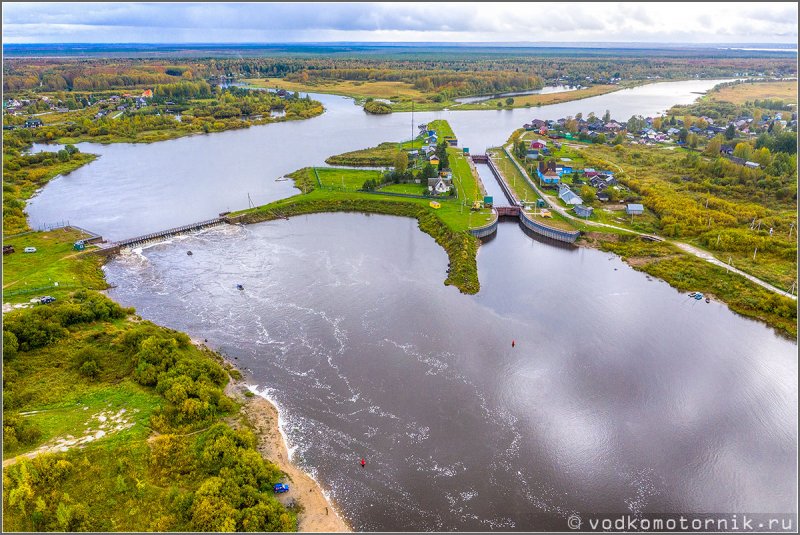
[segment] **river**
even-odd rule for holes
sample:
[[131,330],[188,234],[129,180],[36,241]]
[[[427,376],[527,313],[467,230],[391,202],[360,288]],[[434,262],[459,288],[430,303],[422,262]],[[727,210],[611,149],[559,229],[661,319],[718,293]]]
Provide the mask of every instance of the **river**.
[[697,301],[628,267],[618,257],[590,249],[558,247],[530,239],[514,223],[502,224],[496,237],[481,247],[478,258],[481,292],[471,297],[443,285],[448,256],[411,219],[361,214],[319,214],[243,227],[223,227],[118,257],[106,267],[111,297],[153,321],[204,338],[246,370],[246,376],[279,405],[294,458],[327,488],[356,530],[564,530],[567,515],[603,512],[721,512],[794,511],[796,496],[797,374],[796,346],[759,323],[735,315],[722,304]]
[[[290,181],[274,180],[303,166],[322,165],[329,156],[376,145],[381,142],[410,139],[412,131],[411,113],[398,113],[383,115],[367,114],[350,99],[331,95],[316,94],[312,97],[322,102],[327,110],[322,116],[308,120],[283,122],[214,134],[198,135],[150,144],[78,144],[80,150],[101,155],[97,160],[67,175],[56,178],[29,202],[26,210],[33,229],[63,219],[113,240],[123,239],[214,217],[220,212],[247,208],[250,202],[263,204],[298,193]],[[720,81],[700,80],[651,84],[586,99],[538,108],[480,111],[447,111],[414,113],[415,125],[438,118],[448,119],[459,139],[459,145],[477,154],[504,142],[513,131],[534,118],[554,119],[591,111],[601,117],[608,108],[614,117],[626,120],[634,114],[655,115],[675,104],[693,102],[699,92],[707,90]],[[53,149],[39,145],[32,150]]]
[[[606,512],[797,512],[797,346],[762,324],[734,315],[723,304],[698,302],[628,267],[618,257],[589,249],[556,246],[529,238],[513,223],[501,223],[497,236],[480,247],[478,258],[481,292],[471,297],[443,284],[448,256],[411,219],[359,214],[319,214],[254,225],[219,227],[115,257],[105,268],[111,297],[157,323],[188,332],[235,360],[255,386],[278,404],[294,459],[327,488],[355,530],[564,530],[567,515]],[[67,220],[115,239],[207,218],[219,211],[247,207],[247,192],[259,204],[297,191],[275,178],[304,165],[321,164],[327,156],[411,135],[410,114],[370,116],[340,97],[317,95],[328,111],[318,118],[146,145],[81,145],[81,150],[102,154],[98,160],[49,184],[28,208],[33,221]],[[535,109],[414,114],[416,122],[445,117],[472,153],[501,143],[525,121],[609,110],[615,118],[654,114],[676,103],[690,102],[716,82],[698,81],[649,85],[589,99]]]

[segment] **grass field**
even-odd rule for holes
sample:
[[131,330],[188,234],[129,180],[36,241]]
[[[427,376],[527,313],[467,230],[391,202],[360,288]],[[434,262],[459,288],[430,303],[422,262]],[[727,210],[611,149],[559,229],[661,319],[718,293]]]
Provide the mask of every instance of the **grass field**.
[[[512,97],[514,100],[512,108],[541,106],[555,104],[592,97],[620,90],[627,87],[623,85],[595,85],[587,88],[557,93],[525,95]],[[458,109],[493,109],[498,108],[498,102],[502,104],[502,107],[508,107],[506,103],[506,98],[498,98],[479,103],[458,105]]]
[[[11,238],[4,238],[4,245],[13,245],[17,252],[3,256],[3,302],[28,302],[31,298],[47,294],[57,298],[66,294],[78,287],[94,289],[105,289],[107,285],[100,267],[101,258],[87,251],[81,252],[73,250],[74,242],[87,236],[82,232],[68,227],[45,232],[34,232]],[[23,249],[28,246],[37,248],[36,253],[24,253]],[[39,292],[13,294],[19,291],[24,292],[44,287],[48,288]]]
[[400,183],[398,184],[389,184],[381,187],[379,191],[418,195],[423,195],[426,188],[422,184],[408,183]]
[[[386,99],[392,101],[392,109],[396,112],[407,112],[412,110],[412,102],[416,111],[433,111],[446,109],[477,110],[498,109],[497,103],[500,102],[504,108],[508,108],[505,98],[493,99],[477,103],[463,104],[450,99],[434,103],[431,99],[436,93],[425,93],[416,89],[410,84],[403,82],[375,81],[364,82],[360,81],[329,80],[302,83],[289,81],[279,78],[269,78],[263,79],[251,78],[242,80],[253,86],[273,89],[278,88],[290,91],[333,94],[345,96],[361,101],[367,98]],[[592,97],[641,84],[641,81],[616,85],[597,85],[573,91],[540,95],[527,95],[514,97],[514,103],[510,108],[533,107],[560,103]]]
[[242,81],[257,87],[272,88],[280,88],[288,91],[311,92],[344,95],[360,99],[364,99],[369,97],[389,100],[406,99],[425,100],[428,95],[417,90],[410,84],[404,82],[376,81],[369,82],[338,80],[327,80],[316,82],[301,83],[288,81],[280,78],[267,78],[265,79],[246,79]]
[[798,104],[798,80],[793,81],[764,82],[760,83],[743,83],[719,89],[708,93],[709,99],[720,101],[725,101],[740,105],[757,100],[772,99],[778,99],[788,103]]
[[356,191],[361,189],[365,181],[371,179],[375,180],[379,182],[383,172],[376,170],[352,169],[330,168],[318,167],[315,168],[320,180],[322,187],[347,191]]

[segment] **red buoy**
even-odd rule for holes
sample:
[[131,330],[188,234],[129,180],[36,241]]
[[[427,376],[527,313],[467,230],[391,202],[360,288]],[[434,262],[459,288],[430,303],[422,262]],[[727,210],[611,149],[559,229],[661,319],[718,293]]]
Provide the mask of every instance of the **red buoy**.
[[363,469],[364,466],[365,468],[366,463],[365,459],[362,458],[360,462]]
[[515,342],[516,341],[512,340],[512,348],[515,347]]

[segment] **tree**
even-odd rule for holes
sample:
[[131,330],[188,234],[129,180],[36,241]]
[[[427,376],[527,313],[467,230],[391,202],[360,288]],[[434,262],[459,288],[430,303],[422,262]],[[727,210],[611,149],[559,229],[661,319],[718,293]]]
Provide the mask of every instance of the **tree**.
[[731,122],[727,127],[724,133],[725,138],[728,140],[732,140],[735,136],[736,135],[735,131],[735,127]]
[[439,163],[438,170],[440,171],[443,169],[449,168],[449,160],[447,152],[447,148],[448,144],[444,141],[440,141],[437,145],[435,153],[439,159]]
[[579,194],[584,204],[588,204],[592,203],[595,199],[596,190],[592,187],[588,185],[584,185],[580,187],[580,192]]
[[424,179],[436,177],[438,173],[436,169],[428,162],[427,161],[425,165],[423,168],[422,172],[422,176]]
[[514,100],[512,97],[508,97],[505,101],[506,105],[510,107],[511,106],[514,104]]
[[687,140],[687,144],[692,148],[697,148],[698,144],[699,144],[699,140],[698,136],[694,133],[693,132],[688,135]]
[[662,128],[663,119],[661,117],[657,117],[653,119],[653,129],[660,131]]
[[606,141],[606,137],[604,133],[601,133],[597,135],[595,139],[595,143],[601,144],[605,144],[607,140]]
[[722,144],[722,136],[718,135],[710,140],[703,153],[708,156],[715,157],[719,156]]
[[687,139],[689,133],[687,129],[685,128],[681,128],[678,134],[678,140],[685,143]]
[[394,164],[395,172],[401,174],[405,173],[408,167],[408,157],[405,151],[400,150],[396,155],[394,160]]
[[734,156],[742,159],[749,160],[752,152],[751,146],[747,143],[741,142],[736,145],[733,152]]
[[621,133],[617,133],[613,141],[614,146],[615,145],[621,145],[624,141],[624,137]]
[[611,121],[610,109],[609,111],[608,108],[605,112],[605,113],[603,116],[603,122],[607,123]]
[[767,147],[762,147],[754,152],[751,157],[756,162],[765,167],[771,163],[772,159],[770,151]]

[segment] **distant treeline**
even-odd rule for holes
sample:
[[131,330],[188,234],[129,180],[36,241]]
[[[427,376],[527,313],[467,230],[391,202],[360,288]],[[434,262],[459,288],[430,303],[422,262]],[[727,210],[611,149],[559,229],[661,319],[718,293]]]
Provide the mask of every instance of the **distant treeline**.
[[[574,84],[616,78],[627,80],[653,78],[673,79],[692,77],[709,78],[731,76],[743,72],[756,72],[775,77],[797,76],[797,66],[794,57],[742,57],[726,54],[715,57],[687,53],[683,58],[678,52],[671,54],[611,53],[575,49],[569,54],[556,54],[551,50],[526,49],[486,50],[478,48],[470,51],[447,49],[422,49],[381,53],[352,51],[334,54],[310,53],[302,56],[280,53],[267,57],[213,58],[178,58],[180,54],[167,61],[160,59],[106,58],[5,58],[3,65],[3,86],[5,91],[36,90],[48,91],[69,90],[100,90],[174,83],[176,79],[197,80],[234,76],[255,77],[293,77],[306,73],[310,79],[375,80],[394,80],[427,85],[424,79],[429,77],[434,91],[451,88],[460,93],[464,81],[474,76],[476,85],[491,91],[502,91],[510,86],[527,89],[547,80],[559,80]],[[455,79],[443,80],[441,76],[455,76]]]

